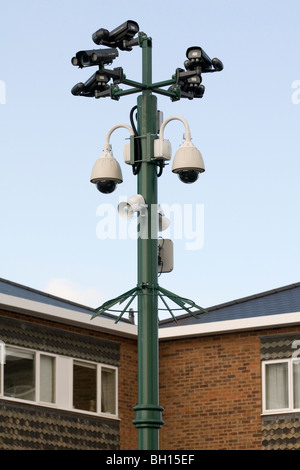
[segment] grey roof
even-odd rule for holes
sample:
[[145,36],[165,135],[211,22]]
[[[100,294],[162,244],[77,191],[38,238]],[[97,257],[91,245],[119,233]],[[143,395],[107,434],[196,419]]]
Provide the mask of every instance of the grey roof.
[[[160,321],[160,328],[179,325],[183,325],[204,323],[247,318],[286,313],[300,312],[300,282],[254,295],[253,295],[211,307],[206,309],[208,313],[202,313],[196,318],[188,314],[177,316],[177,323],[172,319],[168,319]],[[0,278],[0,293],[22,298],[58,307],[64,308],[91,315],[96,311],[93,308],[87,307],[35,289]],[[115,315],[107,313],[104,317],[116,319]],[[121,318],[122,321],[128,322],[129,320]]]
[[17,297],[58,307],[63,308],[90,315],[92,315],[95,311],[94,309],[87,307],[71,301],[66,300],[56,296],[19,284],[0,278],[0,293]]
[[[206,309],[208,313],[201,313],[197,319],[190,315],[186,314],[177,317],[177,321],[176,325],[183,325],[204,323],[238,319],[250,318],[254,317],[287,313],[300,312],[300,283],[296,283],[287,286],[239,299],[212,307]],[[175,323],[171,320],[165,320],[160,323],[161,327],[168,327]]]

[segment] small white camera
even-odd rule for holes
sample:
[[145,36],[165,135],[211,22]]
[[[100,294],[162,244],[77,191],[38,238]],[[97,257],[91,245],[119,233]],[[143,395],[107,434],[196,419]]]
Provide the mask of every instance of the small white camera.
[[123,218],[128,219],[132,218],[133,217],[135,212],[143,212],[143,210],[147,208],[147,206],[144,199],[142,195],[137,194],[137,195],[131,197],[126,201],[119,203],[118,208],[119,215]]

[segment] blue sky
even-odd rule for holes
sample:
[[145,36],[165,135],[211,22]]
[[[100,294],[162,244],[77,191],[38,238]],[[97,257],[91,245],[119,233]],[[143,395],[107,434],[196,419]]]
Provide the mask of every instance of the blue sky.
[[[201,205],[204,209],[204,243],[200,250],[186,250],[186,239],[174,240],[174,270],[158,279],[162,286],[207,307],[299,281],[299,240],[300,108],[299,23],[300,3],[295,0],[262,0],[258,1],[216,0],[183,3],[175,0],[145,2],[136,0],[108,2],[101,1],[13,0],[2,5],[0,36],[0,121],[1,127],[0,158],[0,277],[69,298],[94,307],[136,285],[136,244],[135,240],[99,239],[97,209],[102,203],[116,206],[121,198],[136,194],[136,178],[122,161],[123,146],[129,134],[124,130],[116,131],[111,138],[114,154],[121,164],[124,181],[111,196],[101,195],[89,181],[92,166],[102,152],[106,132],[117,123],[129,123],[129,112],[136,103],[137,95],[124,96],[118,102],[107,98],[99,100],[72,96],[70,91],[75,83],[87,80],[95,69],[81,69],[71,66],[71,58],[78,50],[95,48],[91,34],[102,26],[110,30],[129,19],[137,21],[140,27],[153,41],[153,81],[169,80],[178,67],[183,67],[186,49],[195,45],[202,46],[209,56],[221,58],[225,69],[219,74],[203,75],[206,91],[203,99],[173,101],[158,95],[158,107],[166,118],[173,115],[183,116],[190,125],[193,141],[203,154],[206,170],[194,185],[183,185],[167,166],[159,182],[159,200],[162,205],[181,204]],[[120,52],[112,67],[122,67],[128,79],[141,80],[141,50],[137,47],[131,52]],[[181,122],[173,122],[166,127],[165,135],[175,151],[182,142],[183,128]]]

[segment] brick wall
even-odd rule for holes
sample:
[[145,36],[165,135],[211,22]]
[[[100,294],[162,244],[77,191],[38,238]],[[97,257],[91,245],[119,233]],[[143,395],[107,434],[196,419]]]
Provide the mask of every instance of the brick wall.
[[160,405],[165,408],[163,415],[165,423],[160,432],[160,448],[169,450],[226,449],[261,449],[261,388],[260,343],[257,334],[250,334],[227,335],[161,342],[160,347]]
[[138,402],[137,356],[137,346],[136,341],[124,340],[126,341],[122,341],[120,354],[121,360],[119,371],[119,415],[121,420],[120,422],[121,450],[134,450],[138,449],[138,431],[132,423],[135,417],[135,413],[133,408]]
[[[159,404],[165,408],[162,416],[165,423],[160,430],[160,450],[217,450],[262,449],[262,440],[269,443],[270,431],[275,435],[282,428],[283,424],[269,420],[264,424],[261,414],[261,337],[288,334],[300,331],[300,327],[278,329],[173,340],[160,342],[160,395]],[[83,334],[91,338],[99,338],[105,341],[114,342],[120,345],[119,382],[119,418],[120,448],[124,450],[134,450],[138,447],[136,427],[131,423],[135,417],[133,408],[137,403],[137,341],[106,334],[100,332],[33,318],[26,317],[26,322],[57,328],[71,332]],[[0,311],[0,316],[13,318],[25,321],[24,315]],[[294,420],[298,428],[298,415]],[[285,417],[284,426],[289,418]]]
[[[160,397],[159,404],[164,407],[163,418],[165,423],[160,432],[160,450],[240,450],[249,449],[254,450],[263,449],[262,440],[268,441],[268,427],[264,424],[261,414],[262,408],[261,361],[261,337],[289,334],[300,331],[299,327],[277,329],[222,335],[166,341],[160,342]],[[298,427],[299,417],[292,416]],[[285,427],[287,419],[285,416]]]

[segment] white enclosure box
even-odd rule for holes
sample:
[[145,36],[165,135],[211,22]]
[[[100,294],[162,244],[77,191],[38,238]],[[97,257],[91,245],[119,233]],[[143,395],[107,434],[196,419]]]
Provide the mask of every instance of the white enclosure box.
[[173,241],[168,239],[158,239],[158,273],[167,273],[172,271],[174,266],[173,259]]

